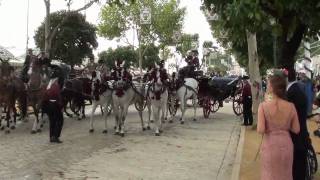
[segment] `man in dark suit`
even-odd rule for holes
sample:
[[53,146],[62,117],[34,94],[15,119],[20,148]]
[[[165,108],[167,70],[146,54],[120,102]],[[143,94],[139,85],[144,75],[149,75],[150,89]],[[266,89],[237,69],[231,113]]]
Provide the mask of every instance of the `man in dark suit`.
[[251,125],[252,125],[253,121],[252,108],[252,99],[251,86],[248,80],[249,80],[249,78],[248,76],[244,76],[243,79],[242,100],[243,106],[243,115],[244,121],[242,125],[246,126]]
[[294,149],[293,172],[293,179],[296,180],[304,180],[306,176],[306,168],[307,142],[309,137],[309,133],[308,133],[306,121],[307,119],[307,98],[303,90],[303,84],[300,82],[296,81],[296,74],[294,69],[289,69],[288,72],[288,81],[289,83],[287,89],[287,95],[288,101],[292,102],[295,106],[298,115],[300,127],[300,133],[298,134],[291,133],[291,137],[294,145]]
[[61,90],[61,86],[59,83],[59,74],[61,74],[60,69],[56,68],[54,68],[50,76],[50,81],[46,89],[43,102],[43,111],[48,115],[50,123],[50,142],[53,143],[63,143],[60,140],[61,133],[63,125],[62,103]]

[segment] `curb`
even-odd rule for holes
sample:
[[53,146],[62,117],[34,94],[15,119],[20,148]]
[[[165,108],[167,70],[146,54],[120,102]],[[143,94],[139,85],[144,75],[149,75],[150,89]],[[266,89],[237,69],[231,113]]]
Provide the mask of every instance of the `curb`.
[[231,180],[239,180],[240,174],[240,169],[242,157],[244,142],[246,128],[245,126],[241,126],[241,129],[240,136],[237,148],[235,160],[233,166]]

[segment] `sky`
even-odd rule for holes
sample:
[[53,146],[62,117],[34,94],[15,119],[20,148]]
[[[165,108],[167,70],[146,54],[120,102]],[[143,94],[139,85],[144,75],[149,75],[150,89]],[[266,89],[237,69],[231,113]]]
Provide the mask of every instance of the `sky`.
[[[25,53],[27,38],[27,14],[28,0],[0,0],[0,45],[6,48],[16,56],[19,56]],[[204,40],[210,40],[215,42],[212,36],[209,25],[200,9],[201,4],[200,0],[180,0],[180,6],[188,8],[184,21],[183,33],[199,33],[200,46]],[[29,40],[29,48],[35,48],[35,45],[33,37],[37,28],[39,27],[45,16],[45,8],[43,0],[29,0]],[[88,21],[94,24],[98,24],[101,5],[95,4],[84,12],[86,15]],[[116,48],[118,44],[123,45],[125,44],[121,42],[109,41],[102,37],[98,37],[99,46],[95,52],[96,54],[111,47],[112,48]],[[66,4],[64,0],[51,0],[51,12],[66,9]],[[87,0],[75,0],[70,9],[76,9],[83,6]],[[200,58],[202,53],[200,52]]]

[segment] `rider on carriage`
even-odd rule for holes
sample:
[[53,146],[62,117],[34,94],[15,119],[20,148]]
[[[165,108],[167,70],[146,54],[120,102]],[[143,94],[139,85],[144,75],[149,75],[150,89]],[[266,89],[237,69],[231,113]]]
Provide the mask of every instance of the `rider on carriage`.
[[27,72],[28,72],[30,64],[31,64],[32,57],[35,55],[33,55],[33,51],[32,49],[28,49],[28,51],[26,55],[25,60],[20,76],[21,80],[25,83],[27,83],[29,79],[28,76]]

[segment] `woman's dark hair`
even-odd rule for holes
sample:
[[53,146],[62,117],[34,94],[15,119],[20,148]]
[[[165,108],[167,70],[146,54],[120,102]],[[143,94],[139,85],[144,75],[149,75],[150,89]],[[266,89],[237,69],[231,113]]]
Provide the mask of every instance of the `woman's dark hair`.
[[286,94],[287,82],[285,77],[281,75],[273,75],[269,77],[269,81],[271,86],[272,86],[273,90],[273,93],[280,98],[285,99],[286,99]]

